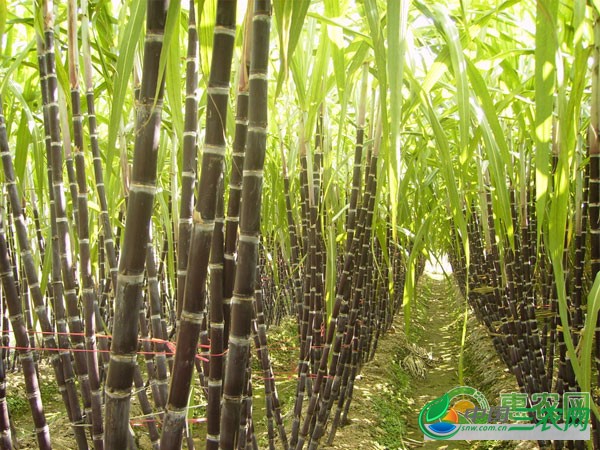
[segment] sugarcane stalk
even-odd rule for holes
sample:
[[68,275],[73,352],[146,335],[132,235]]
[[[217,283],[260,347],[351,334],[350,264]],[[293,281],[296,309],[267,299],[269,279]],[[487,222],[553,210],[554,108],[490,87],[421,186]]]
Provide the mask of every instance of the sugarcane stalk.
[[43,49],[45,60],[45,92],[43,96],[45,113],[43,118],[47,121],[50,140],[48,160],[52,168],[51,174],[52,178],[50,186],[53,195],[54,209],[56,216],[56,242],[60,259],[60,268],[64,290],[64,298],[66,302],[67,320],[71,339],[76,350],[74,355],[77,374],[80,379],[80,388],[82,392],[83,404],[86,415],[91,416],[91,391],[88,374],[86,356],[82,351],[85,347],[84,328],[80,315],[78,303],[76,274],[72,251],[72,240],[66,208],[62,167],[63,163],[63,143],[61,139],[59,101],[54,46],[54,21],[53,0],[47,0],[43,2],[44,25],[44,45]]
[[159,63],[162,47],[168,0],[149,0],[147,8],[146,36],[144,46],[143,74],[136,118],[136,135],[133,165],[125,225],[125,233],[121,250],[115,302],[115,315],[109,367],[106,382],[105,445],[107,449],[126,448],[128,444],[129,428],[129,414],[131,390],[136,363],[138,328],[137,324],[144,276],[144,269],[149,239],[149,228],[156,188],[158,149],[164,86],[164,76],[159,80]]
[[102,405],[100,379],[96,341],[96,320],[95,313],[97,306],[96,286],[91,271],[91,259],[89,226],[88,193],[85,160],[83,152],[84,147],[83,136],[83,119],[80,106],[78,50],[77,37],[77,0],[68,0],[68,44],[69,76],[71,92],[71,102],[73,114],[73,131],[77,186],[76,185],[78,211],[77,218],[79,244],[80,268],[84,313],[84,321],[87,367],[91,392],[91,406],[92,436],[95,450],[102,450],[104,446],[103,442]]
[[146,393],[144,381],[138,366],[136,364],[136,368],[134,372],[134,385],[136,389],[138,398],[143,415],[147,417],[144,421],[148,429],[149,436],[153,450],[159,450],[159,439],[160,435],[157,426],[157,422],[153,417],[153,411]]
[[235,128],[235,134],[232,146],[232,164],[229,179],[229,195],[225,220],[225,227],[223,282],[224,345],[227,346],[229,333],[231,300],[233,293],[235,277],[235,265],[234,254],[237,243],[242,183],[242,174],[246,147],[248,124],[248,112],[249,92],[248,75],[250,63],[250,53],[252,46],[252,28],[251,24],[252,12],[251,0],[248,0],[248,7],[244,22],[244,35],[237,90]]
[[242,199],[239,228],[238,259],[234,289],[231,305],[231,326],[224,384],[221,420],[221,433],[220,448],[224,450],[234,450],[237,439],[244,379],[240,368],[245,367],[249,357],[251,323],[259,248],[261,197],[263,181],[263,171],[267,137],[268,107],[268,69],[271,16],[271,0],[255,0],[254,5],[254,12],[252,20],[253,32],[253,40],[249,81],[249,120],[246,153],[244,161],[242,188]]
[[12,450],[13,448],[11,429],[11,425],[6,396],[6,381],[5,362],[3,357],[0,361],[0,448],[7,450]]
[[48,450],[52,448],[49,431],[44,412],[33,355],[29,342],[26,326],[23,319],[23,313],[11,266],[4,226],[4,211],[0,211],[0,277],[4,294],[6,298],[10,319],[15,339],[22,368],[28,402],[30,407],[38,445],[41,450]]
[[[33,260],[30,242],[22,210],[20,198],[17,188],[13,164],[9,148],[4,115],[0,100],[0,151],[9,198],[16,228],[16,233],[19,246],[21,259],[23,264],[31,295],[40,326],[44,334],[43,340],[44,346],[50,349],[54,349],[58,347],[54,333],[54,328],[48,317],[48,313],[40,287],[36,265]],[[78,449],[87,448],[84,431],[81,425],[83,419],[79,407],[79,402],[72,375],[71,362],[68,351],[62,351],[62,358],[56,353],[51,356],[51,361],[60,390],[65,389],[69,400],[65,405],[77,439]],[[68,348],[66,333],[66,328],[62,328],[57,321],[59,334],[62,330],[63,334],[59,335],[59,343],[61,348]],[[54,311],[58,319],[62,318],[60,314],[60,307],[55,307]],[[58,302],[62,304],[62,299]]]
[[[594,33],[592,79],[592,87],[590,121],[588,137],[589,174],[588,214],[589,220],[591,279],[594,280],[600,270],[600,15],[594,7],[593,12],[593,27]],[[596,369],[600,368],[600,327],[595,330],[595,357]],[[593,438],[595,448],[600,446],[600,423],[594,416],[592,423],[594,429]],[[596,386],[600,385],[600,374],[596,381]]]
[[197,144],[198,88],[198,36],[194,0],[189,1],[188,37],[186,63],[186,90],[184,120],[182,173],[180,205],[178,228],[177,269],[177,299],[176,318],[179,320],[183,306],[185,281],[187,274],[188,255],[192,224],[192,217],[194,205],[194,189],[197,178]]
[[206,299],[206,284],[210,250],[215,221],[218,187],[223,174],[224,157],[226,148],[225,134],[231,67],[236,25],[236,1],[228,1],[220,0],[217,5],[216,25],[214,29],[213,50],[208,88],[208,99],[206,119],[206,137],[202,157],[202,168],[198,191],[198,199],[194,213],[188,260],[187,271],[194,271],[195,277],[186,277],[184,299],[177,339],[177,347],[169,392],[167,407],[161,438],[161,450],[178,449],[181,442],[182,431],[185,424],[187,406],[200,330],[205,319]]
[[275,435],[273,423],[274,421],[277,428],[282,447],[285,450],[289,448],[288,441],[282,418],[279,398],[275,382],[274,372],[271,363],[267,342],[267,327],[265,321],[262,290],[260,282],[260,265],[257,269],[257,284],[255,290],[255,305],[252,323],[252,330],[257,354],[263,373],[265,393],[265,399],[267,410],[267,417],[269,441],[269,446],[275,448]]
[[156,262],[155,248],[152,244],[152,226],[150,229],[150,241],[148,245],[146,259],[146,267],[148,286],[148,302],[150,306],[150,321],[152,336],[154,339],[152,346],[154,353],[153,358],[155,362],[156,376],[152,377],[153,389],[153,393],[156,405],[160,409],[165,408],[168,391],[168,371],[166,353],[166,346],[164,342],[166,335],[163,331],[163,318]]
[[217,450],[219,446],[220,434],[220,411],[221,407],[224,357],[224,348],[223,286],[224,242],[223,227],[224,217],[223,180],[221,179],[218,189],[216,211],[215,226],[212,239],[209,265],[210,271],[210,366],[208,376],[207,432],[206,439],[206,450]]
[[117,284],[117,272],[118,272],[116,251],[110,217],[108,211],[108,204],[106,196],[106,190],[104,182],[103,165],[98,138],[97,123],[97,118],[95,112],[95,99],[93,79],[93,73],[90,44],[89,39],[89,15],[88,0],[81,0],[81,9],[82,15],[81,26],[82,55],[84,80],[91,153],[92,152],[95,186],[100,208],[100,223],[104,238],[104,245],[111,283],[114,291]]

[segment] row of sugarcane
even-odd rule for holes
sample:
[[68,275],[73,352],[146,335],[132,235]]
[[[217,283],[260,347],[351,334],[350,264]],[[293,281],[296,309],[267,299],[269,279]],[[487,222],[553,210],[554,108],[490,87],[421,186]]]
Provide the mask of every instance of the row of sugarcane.
[[[39,448],[52,448],[41,399],[36,362],[35,325],[27,305],[31,303],[75,437],[77,449],[110,449],[136,447],[129,420],[132,389],[134,385],[153,448],[172,449],[193,445],[188,423],[188,404],[196,374],[206,399],[206,448],[257,448],[252,408],[251,346],[255,347],[264,382],[270,448],[317,448],[326,433],[331,444],[338,427],[347,421],[355,380],[363,363],[373,357],[379,337],[391,326],[394,314],[399,311],[403,279],[403,260],[387,232],[385,242],[377,239],[371,226],[377,214],[378,163],[381,123],[373,118],[371,144],[365,145],[368,66],[364,67],[358,111],[355,158],[346,227],[348,235],[339,263],[336,288],[327,299],[324,268],[322,154],[326,149],[324,120],[318,121],[314,154],[308,159],[309,138],[299,137],[301,173],[299,190],[301,222],[295,223],[297,200],[286,175],[286,196],[291,258],[286,269],[292,297],[287,307],[281,300],[273,304],[272,291],[261,279],[274,276],[261,268],[260,206],[267,135],[267,96],[271,6],[269,0],[256,0],[247,17],[236,104],[236,119],[230,175],[225,173],[227,118],[236,23],[236,1],[218,0],[211,67],[207,88],[206,125],[198,174],[198,36],[194,3],[190,1],[180,210],[178,220],[175,292],[169,292],[164,251],[158,256],[153,242],[162,242],[157,232],[172,233],[170,225],[159,228],[153,218],[164,89],[160,65],[169,2],[162,0],[148,1],[141,79],[136,88],[135,142],[132,168],[124,190],[126,209],[123,232],[116,232],[108,210],[96,116],[87,2],[83,1],[80,25],[75,0],[68,2],[68,63],[71,122],[65,121],[67,100],[58,86],[54,29],[54,6],[51,0],[43,1],[44,34],[37,39],[48,177],[51,243],[45,243],[36,218],[36,243],[31,241],[16,177],[4,117],[0,110],[0,152],[8,197],[0,229],[0,257],[3,297],[23,373]],[[299,351],[297,387],[290,434],[286,431],[268,350],[266,316],[290,311],[298,321]],[[95,282],[86,158],[86,148],[91,149],[101,234],[98,251],[100,283]],[[13,448],[6,401],[0,403],[2,448]],[[82,56],[87,115],[81,108],[79,63]],[[39,278],[46,258],[51,258],[49,284]],[[262,253],[277,251],[274,244],[264,240]],[[172,311],[176,322],[169,333],[168,310]],[[225,205],[225,180],[229,182]],[[78,29],[82,35],[79,55]]]
[[[581,391],[582,387],[567,347],[567,332],[575,348],[580,348],[586,324],[586,314],[593,309],[587,300],[599,272],[598,253],[600,249],[598,203],[600,191],[598,163],[597,122],[597,113],[592,113],[588,145],[579,145],[574,187],[571,193],[573,208],[569,219],[572,223],[572,232],[565,233],[564,243],[561,253],[567,304],[565,325],[560,309],[557,279],[548,247],[548,228],[538,237],[538,220],[535,207],[536,187],[532,166],[515,159],[515,167],[522,167],[520,185],[510,187],[510,210],[512,237],[506,232],[498,232],[499,215],[495,209],[488,173],[479,173],[479,197],[462,213],[468,218],[467,231],[469,265],[458,232],[454,236],[454,245],[449,253],[451,262],[461,289],[478,319],[488,330],[498,355],[515,377],[522,392],[529,394],[544,392],[558,392]],[[582,441],[554,442],[554,448],[586,448]],[[594,427],[594,446],[600,445],[596,419],[592,416]],[[559,155],[555,150],[551,163],[553,176],[557,168]],[[600,362],[598,336],[596,335],[595,360]],[[593,92],[597,92],[598,80],[594,79]]]
[[[598,144],[598,86],[598,73],[600,32],[597,8],[587,8],[584,2],[573,2],[573,16],[564,15],[557,2],[538,2],[536,25],[535,98],[530,111],[532,122],[521,121],[518,127],[495,111],[503,102],[491,102],[486,116],[494,122],[496,143],[484,140],[476,165],[461,174],[465,194],[460,217],[465,219],[464,228],[458,219],[449,255],[463,292],[478,319],[487,327],[499,357],[514,375],[523,393],[589,391],[592,395],[593,448],[600,447],[597,416],[597,374],[600,348],[596,313],[600,243]],[[558,81],[557,67],[562,59],[558,51],[545,45],[550,21],[554,26],[562,20],[588,29],[593,38],[588,53],[583,52],[584,40],[580,39],[573,45],[572,88],[568,93],[557,86],[565,80]],[[477,103],[484,98],[474,72],[468,72]],[[583,442],[554,442],[555,447],[583,448]],[[590,105],[583,101],[585,88],[591,85]],[[480,129],[484,130],[488,124],[480,122]],[[569,108],[562,108],[569,98]],[[523,118],[520,111],[514,118]]]

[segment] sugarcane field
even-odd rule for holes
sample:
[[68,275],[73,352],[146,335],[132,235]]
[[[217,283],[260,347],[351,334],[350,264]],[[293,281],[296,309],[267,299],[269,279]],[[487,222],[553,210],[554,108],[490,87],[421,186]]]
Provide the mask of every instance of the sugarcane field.
[[422,449],[467,450],[600,449],[600,0],[0,0],[0,449],[106,450],[391,450]]

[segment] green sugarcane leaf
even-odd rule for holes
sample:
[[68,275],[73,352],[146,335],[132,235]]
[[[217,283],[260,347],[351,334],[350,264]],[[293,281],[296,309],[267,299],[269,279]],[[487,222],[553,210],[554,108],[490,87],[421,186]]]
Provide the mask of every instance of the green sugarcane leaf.
[[[383,20],[380,14],[379,7],[376,0],[365,0],[364,4],[363,13],[367,20],[369,32],[373,45],[375,60],[375,68],[374,73],[378,81],[379,99],[379,109],[377,113],[381,114],[382,136],[386,136],[380,142],[380,161],[383,168],[380,178],[382,182],[387,184],[387,195],[391,204],[398,204],[399,162],[398,148],[393,148],[389,139],[390,133],[390,124],[388,118],[388,64],[388,56],[384,34]],[[392,230],[392,238],[396,241],[397,208],[392,208],[391,212]],[[395,122],[394,127],[399,126]]]
[[[171,35],[169,38],[175,44],[166,46],[167,51],[166,60],[166,96],[170,106],[171,122],[179,144],[183,141],[183,130],[184,126],[183,109],[181,93],[181,77],[180,79],[181,68],[180,64],[181,58],[181,49],[179,44],[179,36],[181,28],[178,20],[170,31]],[[169,14],[179,14],[179,11],[171,13],[169,10]],[[170,2],[172,4],[179,2]],[[165,50],[165,44],[162,49]],[[167,25],[169,25],[168,18]]]
[[[600,273],[598,273],[590,291],[587,302],[588,308],[584,326],[582,331],[581,354],[582,367],[581,368],[581,378],[577,379],[582,391],[587,392],[591,391],[591,382],[593,354],[592,356],[594,338],[598,317],[600,310]],[[594,402],[592,408],[597,417],[600,418],[597,407]]]
[[199,42],[199,65],[200,83],[205,84],[208,79],[208,75],[210,71],[210,65],[211,61],[213,36],[217,2],[215,1],[205,1],[201,9],[200,7],[196,10],[199,15],[199,28],[198,32]]
[[347,73],[346,73],[344,49],[345,45],[343,36],[340,30],[334,27],[328,27],[327,32],[332,45],[330,46],[335,76],[339,98],[343,98],[346,85],[346,79]]
[[30,55],[30,52],[34,49],[36,44],[36,40],[32,38],[29,42],[26,47],[13,58],[10,66],[6,70],[3,74],[2,79],[0,82],[0,92],[4,92],[5,86],[7,82],[13,80],[13,72],[16,71],[22,67],[24,63]]
[[336,229],[331,225],[327,230],[326,260],[327,264],[325,269],[326,281],[326,297],[327,319],[329,322],[331,313],[335,299],[335,292],[337,280],[337,273],[336,266],[337,256]]
[[[331,43],[331,53],[338,91],[338,95],[341,100],[344,95],[346,80],[344,49],[346,45],[344,38],[344,32],[341,27],[333,26],[327,26],[326,29],[328,37]],[[325,0],[325,12],[326,16],[331,18],[335,21],[340,19],[342,14],[342,6],[338,0]]]
[[414,302],[416,298],[417,270],[417,261],[422,252],[425,245],[426,247],[425,240],[428,236],[429,227],[431,223],[431,216],[426,213],[420,225],[416,235],[413,240],[408,263],[406,278],[403,295],[403,307],[405,318],[405,331],[408,336],[410,332],[411,314],[411,306]]
[[273,5],[280,45],[280,67],[278,71],[277,83],[275,96],[279,96],[284,81],[287,76],[291,61],[295,50],[300,38],[308,9],[310,5],[310,0],[274,0]]
[[452,154],[450,150],[450,144],[442,126],[440,119],[433,107],[429,98],[421,91],[422,105],[423,111],[429,122],[432,127],[439,154],[442,175],[444,179],[449,201],[450,213],[454,220],[455,225],[459,229],[467,266],[468,267],[470,263],[468,237],[466,220],[463,214],[462,210],[465,203],[464,198],[458,191],[458,182],[459,178],[455,174]]
[[[176,75],[180,72],[179,61],[180,46],[179,45],[179,38],[181,2],[180,1],[170,2],[165,25],[164,36],[159,62],[159,73],[155,95],[155,99],[158,98],[159,91],[161,87],[162,80],[164,79],[167,66],[174,72],[172,75]],[[172,110],[177,106],[177,111],[172,111],[173,115],[179,114],[181,117],[181,100],[180,95],[177,95],[179,103],[172,104]],[[182,118],[177,117],[178,120],[182,122]],[[175,98],[168,100],[175,102]]]
[[319,105],[321,105],[328,89],[325,86],[329,70],[330,52],[330,43],[329,39],[321,39],[312,67],[312,72],[308,82],[308,87],[307,109],[308,113],[305,125],[306,131],[312,134],[316,121],[317,116],[320,110]]
[[433,63],[429,68],[425,77],[423,80],[416,80],[409,70],[404,74],[411,84],[419,87],[416,89],[411,89],[411,96],[405,103],[402,119],[401,126],[404,126],[407,121],[412,117],[415,110],[420,107],[420,96],[419,91],[421,90],[426,93],[429,93],[447,71],[449,62],[449,56],[447,47],[444,47]]
[[[410,4],[410,0],[387,0],[387,44],[388,48],[387,67],[387,74],[389,82],[390,98],[390,116],[391,124],[389,136],[389,149],[390,169],[388,177],[389,195],[391,204],[400,204],[398,181],[401,171],[401,149],[400,128],[402,104],[402,89],[405,65],[406,39],[408,24],[408,11]],[[392,230],[395,230],[398,222],[398,208],[391,208],[391,222]],[[398,238],[393,232],[393,239]]]
[[294,81],[295,85],[295,93],[297,97],[300,108],[304,108],[306,104],[307,100],[306,101],[307,96],[305,84],[305,80],[303,77],[303,73],[305,73],[303,70],[304,66],[302,60],[301,52],[296,52],[291,59],[291,63],[290,67]]
[[287,49],[287,59],[291,58],[298,44],[304,23],[306,15],[310,5],[310,0],[287,0],[292,5],[291,18],[289,30],[289,37]]
[[357,71],[366,61],[370,51],[370,47],[368,41],[363,39],[358,42],[358,46],[347,64],[347,76],[349,77]]
[[382,96],[382,105],[383,103],[382,111],[387,110],[387,106],[385,100],[387,96],[387,62],[385,44],[378,5],[376,0],[365,0],[364,7],[364,15],[366,16],[375,55],[376,69],[376,73],[380,84],[380,88]]
[[512,246],[514,233],[509,194],[506,184],[507,178],[505,160],[510,157],[509,147],[497,112],[485,81],[478,70],[471,61],[466,60],[468,75],[474,92],[484,115],[478,114],[478,110],[473,113],[479,117],[480,127],[484,139],[487,159],[489,163],[492,184],[495,191],[495,211],[504,228]]
[[[551,238],[549,244],[554,275],[556,282],[556,290],[558,298],[560,325],[563,334],[563,338],[567,348],[567,354],[571,361],[571,364],[577,380],[586,381],[582,368],[581,359],[577,355],[573,342],[571,330],[569,323],[569,315],[565,279],[565,272],[563,267],[562,254],[562,249],[559,253],[556,249],[556,243]],[[562,241],[560,245],[562,248]]]
[[[3,37],[5,32],[7,19],[7,7],[6,0],[0,0],[0,43],[4,42],[4,41]],[[0,51],[2,51],[1,47]]]
[[17,183],[22,183],[25,179],[25,172],[26,168],[29,144],[31,143],[31,136],[28,129],[28,122],[26,114],[22,114],[19,123],[17,134],[14,163],[14,169]]
[[277,79],[276,96],[279,96],[284,81],[287,76],[289,61],[286,49],[287,50],[289,38],[289,24],[291,20],[291,10],[292,2],[284,0],[274,0],[272,3],[273,13],[277,30],[277,34],[279,41],[279,48],[283,50],[279,53],[280,65],[279,69],[277,72],[278,76]]
[[352,28],[346,24],[342,19],[336,20],[311,11],[306,14],[307,17],[311,17],[323,22],[323,23],[337,27],[344,31],[344,33],[352,37],[362,38],[368,41],[372,47],[372,44],[369,35],[364,33],[359,30]]
[[472,153],[469,149],[469,129],[470,125],[469,102],[469,87],[468,83],[465,59],[459,34],[455,24],[450,18],[449,13],[443,6],[437,4],[434,6],[432,16],[443,32],[443,36],[449,49],[451,64],[453,69],[456,82],[456,100],[458,105],[460,134],[460,147],[459,160],[462,165],[466,164],[472,157]]
[[536,148],[535,154],[536,178],[536,215],[538,219],[538,244],[540,239],[542,226],[545,222],[546,206],[550,190],[550,158],[556,74],[557,30],[556,20],[558,12],[558,0],[541,0],[537,1],[536,28],[535,73],[535,122],[534,137]]
[[106,157],[106,183],[110,184],[112,172],[112,162],[116,153],[116,142],[119,130],[129,83],[133,68],[135,57],[136,48],[143,31],[147,2],[142,0],[133,0],[130,5],[130,16],[120,40],[119,51],[119,55],[117,61],[116,72],[114,75],[114,90],[112,98],[112,106],[110,114],[108,130],[108,139]]
[[[38,128],[34,126],[35,122],[34,116],[29,104],[24,97],[24,93],[21,87],[11,80],[10,79],[7,87],[8,91],[15,97],[15,102],[18,101],[21,112],[26,119],[21,119],[26,121],[31,134],[32,140],[34,143],[34,149],[41,150],[40,139],[38,132]],[[25,172],[25,168],[21,165],[21,161],[18,162],[19,166],[16,172],[18,179],[23,180]],[[35,164],[36,169],[40,169],[40,173],[42,174],[41,178],[45,179],[46,174],[45,169],[42,164]],[[16,158],[21,158],[23,155],[16,155]],[[18,135],[22,137],[21,133]]]

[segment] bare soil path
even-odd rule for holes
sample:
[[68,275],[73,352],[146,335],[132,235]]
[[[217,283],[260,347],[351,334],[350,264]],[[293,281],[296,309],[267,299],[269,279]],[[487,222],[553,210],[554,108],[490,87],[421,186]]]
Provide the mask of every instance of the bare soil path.
[[[397,317],[391,331],[381,339],[375,358],[363,367],[361,378],[357,383],[350,415],[351,423],[338,431],[333,449],[359,449],[388,450],[417,448],[430,449],[514,449],[518,443],[447,441],[432,441],[424,442],[423,435],[418,426],[418,414],[425,404],[459,385],[458,371],[465,303],[453,279],[435,271],[429,271],[420,278],[417,290],[417,301],[413,308],[411,339],[406,338],[403,316]],[[475,337],[465,348],[465,384],[478,383],[479,375],[494,374],[490,383],[492,392],[515,388],[514,381],[495,356],[490,340],[480,326],[470,317],[468,324],[467,333]],[[434,360],[433,364],[428,369],[424,378],[410,377],[402,367],[401,361],[410,351],[410,342],[414,342]],[[485,359],[486,374],[476,363],[481,351],[489,353]],[[518,448],[536,448],[530,445]]]
[[[424,330],[419,340],[420,346],[430,351],[435,363],[423,380],[413,380],[411,393],[414,401],[410,406],[410,411],[407,417],[407,437],[414,441],[423,440],[423,434],[418,426],[418,416],[420,411],[426,403],[439,397],[454,387],[460,385],[458,372],[461,342],[461,312],[464,312],[464,300],[458,296],[452,281],[446,278],[441,274],[423,274],[420,283],[419,299],[424,302],[424,312],[419,319],[419,323]],[[464,441],[449,442],[428,441],[420,448],[429,449],[437,448],[456,449],[466,449],[471,447]]]

